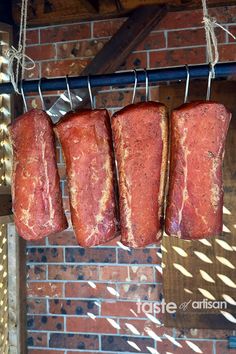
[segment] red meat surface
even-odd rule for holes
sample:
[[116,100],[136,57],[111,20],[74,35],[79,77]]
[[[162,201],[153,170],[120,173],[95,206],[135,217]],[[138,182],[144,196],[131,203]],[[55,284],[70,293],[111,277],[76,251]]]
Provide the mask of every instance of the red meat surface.
[[67,221],[63,210],[59,176],[57,170],[53,128],[50,117],[43,111],[34,109],[17,118],[10,126],[10,133],[13,149],[12,193],[14,217],[16,227],[18,234],[27,240],[36,240],[49,235],[63,230],[67,228]]
[[114,114],[112,121],[112,127],[119,177],[119,196],[121,227],[121,242],[131,247],[142,247],[160,240],[162,235],[162,225],[165,179],[166,179],[168,127],[167,124],[167,109],[163,104],[154,102],[143,102],[128,106]]
[[115,195],[114,188],[115,184],[114,175],[114,164],[110,123],[108,112],[104,109],[102,110],[83,110],[76,112],[70,112],[61,119],[55,127],[55,131],[61,143],[66,164],[69,192],[72,223],[79,245],[87,247],[103,244],[116,236],[116,216]]
[[170,179],[165,227],[167,234],[186,239],[197,239],[220,235],[222,231],[223,197],[222,167],[225,145],[226,136],[231,116],[230,112],[220,103],[203,101],[186,104],[173,111],[171,119],[171,148]]

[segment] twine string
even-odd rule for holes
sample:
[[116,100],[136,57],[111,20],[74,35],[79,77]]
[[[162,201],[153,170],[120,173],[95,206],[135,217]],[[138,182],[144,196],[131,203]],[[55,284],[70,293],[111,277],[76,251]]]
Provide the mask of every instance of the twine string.
[[208,61],[211,65],[212,71],[212,76],[214,79],[215,75],[215,66],[219,59],[218,45],[217,38],[215,32],[215,27],[219,27],[220,28],[227,33],[236,41],[236,37],[227,29],[217,22],[217,20],[213,17],[209,16],[207,7],[206,0],[202,0],[203,14],[203,21],[205,30],[205,34],[207,47],[207,51]]
[[[28,0],[22,0],[21,10],[20,25],[18,45],[17,49],[13,46],[8,50],[7,54],[9,61],[8,67],[8,71],[10,78],[12,84],[16,93],[21,94],[18,85],[19,79],[23,80],[24,78],[25,70],[30,70],[34,68],[35,64],[34,60],[29,57],[29,56],[25,54],[26,42],[26,34],[27,18]],[[14,65],[16,61],[16,66]]]

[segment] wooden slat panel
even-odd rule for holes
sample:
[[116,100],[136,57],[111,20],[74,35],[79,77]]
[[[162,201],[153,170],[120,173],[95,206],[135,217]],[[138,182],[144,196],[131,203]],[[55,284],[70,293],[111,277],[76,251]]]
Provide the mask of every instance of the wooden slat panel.
[[[164,296],[166,302],[174,302],[179,306],[183,303],[190,303],[185,311],[178,308],[174,317],[169,314],[165,313],[165,326],[183,328],[210,328],[221,329],[228,328],[235,329],[235,324],[225,319],[218,309],[213,310],[199,309],[194,310],[191,305],[193,301],[202,301],[206,296],[202,295],[198,288],[204,289],[210,292],[217,301],[224,301],[223,293],[235,299],[236,284],[234,285],[236,278],[236,229],[234,226],[236,223],[236,159],[235,155],[236,147],[236,105],[232,92],[235,92],[236,86],[236,82],[220,81],[214,81],[212,87],[212,98],[224,104],[230,109],[233,114],[227,139],[223,173],[224,179],[224,187],[225,193],[224,204],[230,212],[230,215],[224,214],[224,223],[232,233],[225,233],[221,240],[227,242],[229,250],[222,248],[216,241],[220,237],[215,237],[208,239],[210,246],[205,245],[198,241],[186,241],[173,237],[164,237],[163,245],[167,252],[163,252],[163,262],[165,266],[163,270],[164,286]],[[166,103],[171,110],[182,104],[184,93],[184,83],[169,86],[162,86],[160,89],[160,101]],[[204,99],[205,93],[206,81],[202,82],[196,81],[190,85],[191,96],[189,100]],[[211,259],[212,263],[206,263],[197,257],[194,252],[201,252],[206,255]],[[192,277],[184,275],[174,267],[174,263],[179,264],[190,273]],[[233,281],[232,286],[227,285],[219,278],[218,274],[223,274]],[[236,307],[227,303],[226,311],[232,314],[236,319]],[[203,279],[199,270],[206,272],[215,281],[211,283]],[[232,268],[221,263],[217,257],[223,257],[230,262],[233,266]],[[186,252],[187,257],[183,257],[176,252],[173,247],[178,247]]]

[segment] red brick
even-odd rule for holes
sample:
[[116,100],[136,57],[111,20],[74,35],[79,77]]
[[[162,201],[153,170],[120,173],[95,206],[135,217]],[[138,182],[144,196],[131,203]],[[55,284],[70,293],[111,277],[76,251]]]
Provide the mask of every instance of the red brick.
[[148,300],[152,301],[152,300],[156,301],[160,299],[160,294],[162,290],[161,286],[157,284],[131,284],[127,283],[129,284],[119,284],[119,289],[118,291],[121,299],[143,300]]
[[94,22],[93,32],[93,36],[96,37],[108,37],[113,36],[125,21],[127,19],[123,18],[119,18],[121,19],[116,19],[100,21]]
[[150,34],[146,36],[145,40],[138,45],[135,49],[135,51],[149,50],[165,48],[166,47],[166,43],[165,39],[164,32],[151,32]]
[[[228,29],[236,38],[236,27],[234,24],[233,26],[229,26]],[[235,44],[235,39],[231,36],[229,34],[228,39],[229,37],[229,42],[234,42]]]
[[45,314],[47,310],[46,309],[46,300],[44,299],[34,299],[28,298],[27,301],[27,313],[30,314],[38,314],[42,313]]
[[225,62],[231,61],[235,61],[236,59],[236,44],[227,44],[225,45],[219,45],[218,48],[220,61]]
[[74,248],[70,247],[65,249],[66,257],[66,262],[91,263],[115,263],[116,261],[116,249],[114,248],[97,247],[91,248],[84,248],[78,247]]
[[120,281],[124,282],[127,280],[128,276],[128,267],[126,266],[113,266],[109,264],[110,265],[105,266],[101,266],[99,270],[100,280],[115,281]]
[[124,334],[131,335],[134,333],[126,326],[126,323],[133,325],[140,333],[141,336],[148,336],[147,329],[148,329],[152,330],[155,334],[161,337],[165,333],[170,334],[168,335],[173,335],[173,329],[171,328],[167,328],[163,326],[159,326],[148,319],[144,320],[136,319],[120,319],[119,322],[121,328],[119,332],[120,334]]
[[39,78],[40,76],[40,64],[36,62],[35,65],[35,67],[29,70],[25,70],[24,75],[24,79],[28,80],[35,79]]
[[95,319],[90,318],[90,317],[86,318],[82,317],[68,317],[66,320],[66,325],[67,331],[85,333],[83,332],[92,333],[111,333],[109,334],[117,333],[117,329],[116,329],[110,324],[106,318],[100,318],[96,317]]
[[156,252],[160,249],[157,247],[155,248],[135,249],[130,249],[130,251],[127,251],[120,248],[118,250],[118,262],[122,264],[126,263],[129,264],[158,264],[160,260],[159,259]]
[[152,267],[148,266],[150,267],[134,266],[136,265],[128,267],[129,274],[128,278],[130,281],[141,282],[153,282],[154,280],[153,271]]
[[[130,91],[120,91],[100,92],[96,97],[96,107],[100,108],[104,108],[104,107],[108,108],[119,107],[123,108],[125,106],[131,104],[132,100],[133,90],[128,90]],[[135,100],[137,102],[146,100],[145,99],[145,90],[143,89],[139,89],[136,91]]]
[[116,296],[111,294],[107,289],[108,284],[112,288],[116,289],[116,284],[98,283],[96,283],[96,288],[91,287],[87,282],[85,284],[84,282],[76,283],[67,282],[65,285],[65,293],[66,297],[79,298],[109,298],[113,299],[117,297]]
[[[164,353],[168,351],[174,354],[193,354],[194,352],[185,342],[184,340],[176,340],[183,346],[181,347],[176,346],[167,339],[166,339],[161,342],[157,342],[157,351],[161,353]],[[213,354],[213,341],[195,341],[189,340],[193,343],[199,347],[202,352],[202,353],[209,354]]]
[[129,267],[125,266],[120,266],[122,265],[116,266],[109,265],[105,266],[101,266],[99,272],[100,276],[100,280],[116,281],[121,282],[127,282],[131,281],[140,282],[152,282],[154,281],[153,272],[153,268],[149,266],[150,267],[132,266]]
[[55,235],[50,236],[49,240],[48,238],[49,244],[54,245],[65,245],[77,246],[77,243],[74,232],[72,231],[62,231],[62,232],[54,234]]
[[33,263],[40,262],[46,263],[57,262],[63,262],[64,258],[63,257],[63,250],[62,248],[58,248],[52,247],[51,248],[47,247],[41,248],[43,247],[37,247],[39,248],[33,247],[31,247],[27,249],[27,262],[35,262]]
[[209,15],[216,18],[218,23],[235,23],[236,21],[236,6],[224,6],[222,7],[210,8],[209,11]]
[[154,342],[151,338],[139,337],[133,338],[135,337],[119,336],[103,335],[101,339],[102,351],[108,351],[106,350],[113,351],[111,350],[116,351],[119,353],[137,352],[129,343],[129,341],[134,342],[135,342],[138,347],[139,347],[139,351],[143,353],[149,353],[149,352],[146,347],[152,347],[154,346]]
[[[42,103],[39,96],[35,97],[26,97],[26,98],[28,109],[34,108],[43,109],[42,104]],[[53,101],[44,96],[44,101],[46,109],[46,110],[52,107],[51,106],[51,105],[47,103],[50,101],[52,102]],[[55,100],[55,97],[54,98]]]
[[58,165],[58,170],[60,178],[60,179],[65,180],[66,178],[66,166],[64,165],[60,165],[59,167]]
[[50,348],[55,348],[76,349],[97,350],[98,350],[99,346],[98,336],[85,334],[87,335],[69,333],[63,334],[65,333],[51,333],[50,336],[49,344]]
[[37,29],[33,30],[29,30],[28,28],[26,36],[26,44],[29,45],[34,44],[38,44],[39,42],[39,30]]
[[[28,108],[30,109],[35,108],[41,109],[42,108],[42,104],[40,99],[39,97],[36,97],[32,98],[26,98]],[[44,241],[44,240],[45,239],[41,240]]]
[[[65,354],[82,354],[80,353],[85,354],[95,354],[95,352],[90,352],[92,351],[88,352],[82,351],[84,352],[78,351],[80,352],[76,351],[71,352],[73,351],[67,351],[67,353]],[[115,352],[110,353],[106,352],[105,354],[119,354],[117,353],[113,353]],[[100,353],[102,352],[96,352],[96,354]]]
[[75,40],[90,38],[91,34],[90,23],[79,23],[77,24],[56,26],[54,26],[48,27],[50,28],[41,29],[41,43],[52,43],[64,41]]
[[27,334],[27,345],[29,346],[42,347],[46,347],[47,345],[47,333],[31,332],[28,331]]
[[229,349],[228,346],[228,341],[216,341],[216,350],[215,354],[236,354],[236,349]]
[[31,59],[39,61],[42,60],[52,59],[55,58],[56,53],[55,46],[52,44],[44,45],[40,44],[42,45],[30,46],[26,48],[26,53]]
[[159,96],[160,98],[159,93],[159,87],[150,87],[150,99],[154,101],[159,101]]
[[96,266],[82,266],[68,265],[62,264],[64,265],[49,265],[48,268],[48,279],[57,280],[85,280],[98,279],[98,267]]
[[89,312],[95,315],[99,315],[99,308],[95,303],[95,301],[91,300],[75,300],[65,299],[67,300],[61,299],[57,299],[53,300],[49,300],[49,313],[56,314],[64,314],[70,315],[85,316]]
[[[198,29],[173,31],[168,32],[168,46],[169,48],[174,47],[183,47],[187,46],[204,45],[206,44],[205,34],[205,30],[202,28],[198,28]],[[222,43],[225,42],[225,32],[218,28],[219,29],[215,29],[215,32],[217,36],[218,43]]]
[[103,39],[96,39],[94,40],[89,40],[70,43],[63,43],[57,44],[57,58],[60,59],[69,58],[90,57],[94,57],[103,47],[107,40]]
[[42,265],[28,265],[27,268],[27,281],[32,280],[45,280],[46,278],[46,266]]
[[64,317],[54,316],[44,316],[46,315],[40,316],[35,316],[29,315],[31,316],[27,316],[27,328],[30,330],[49,331],[63,331],[64,329]]
[[64,196],[69,197],[69,192],[67,180],[65,180],[64,183]]
[[28,349],[27,353],[30,354],[63,354],[65,353],[64,350],[57,350],[41,349]]
[[[101,315],[104,316],[126,317],[131,317],[146,318],[146,316],[144,312],[142,312],[142,308],[141,306],[141,311],[138,315],[138,307],[136,303],[136,301],[130,302],[132,301],[104,301],[103,303],[102,301],[101,311]],[[134,316],[136,312],[137,316]]]
[[127,70],[135,68],[137,69],[139,68],[143,68],[147,67],[147,56],[146,52],[137,52],[135,53],[131,53],[125,61],[120,65],[119,70]]
[[32,297],[59,297],[63,296],[63,284],[59,283],[55,283],[49,282],[50,283],[44,282],[31,282],[27,284],[27,296]]
[[60,162],[61,164],[61,151],[60,147],[56,147],[56,157],[58,165]]
[[234,331],[232,330],[227,330],[199,329],[176,329],[176,331],[175,336],[179,338],[193,338],[198,339],[196,338],[213,339],[227,339],[228,336],[232,336],[234,335]]
[[[65,213],[69,213],[70,211],[70,206],[69,199],[68,197],[64,197],[63,200],[63,206]],[[78,245],[77,240],[76,242],[76,238],[74,244],[77,245]],[[72,244],[70,243],[70,245],[74,245]]]
[[89,61],[88,59],[77,59],[73,60],[65,60],[57,61],[43,62],[42,65],[42,76],[45,77],[50,77],[67,76],[65,75],[74,76],[78,76],[84,68],[88,65]]
[[206,61],[206,48],[204,47],[195,47],[197,48],[193,48],[179,49],[154,52],[150,52],[150,67],[152,68],[156,68],[170,66],[174,66],[183,65],[187,63],[196,64],[205,63]]
[[200,9],[198,10],[185,11],[173,12],[168,12],[166,16],[157,24],[156,29],[156,30],[160,30],[185,28],[198,26],[201,27],[202,25],[202,10]]

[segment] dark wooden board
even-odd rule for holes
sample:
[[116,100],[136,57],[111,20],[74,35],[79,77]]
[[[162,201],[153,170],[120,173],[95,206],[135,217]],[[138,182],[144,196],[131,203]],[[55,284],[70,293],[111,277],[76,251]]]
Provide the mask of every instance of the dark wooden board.
[[[185,311],[178,308],[175,316],[165,313],[165,326],[169,327],[186,328],[235,329],[235,324],[226,319],[220,312],[219,309],[212,310],[206,309],[200,310],[198,309],[194,310],[191,305],[193,301],[201,301],[207,297],[198,290],[203,289],[208,291],[212,294],[216,301],[224,301],[224,295],[228,295],[235,300],[236,288],[236,227],[236,158],[235,154],[236,150],[236,105],[233,93],[236,88],[236,82],[232,81],[214,81],[212,84],[212,99],[220,102],[224,104],[230,109],[233,114],[228,134],[226,145],[226,149],[223,172],[225,196],[224,204],[231,214],[224,214],[224,224],[231,232],[226,232],[221,238],[214,237],[207,240],[210,244],[206,245],[198,241],[186,241],[173,237],[164,237],[163,242],[163,261],[164,297],[166,302],[175,302],[179,307],[180,304],[190,302]],[[160,91],[160,101],[167,104],[170,111],[183,103],[185,83],[181,83],[168,86],[161,86]],[[206,90],[206,81],[196,81],[190,83],[190,100],[204,99]],[[236,319],[236,307],[228,303],[225,311],[231,313]],[[207,256],[213,263],[208,263],[199,258],[195,252],[201,252]],[[178,264],[188,271],[192,276],[186,276],[173,265]],[[226,276],[233,282],[229,287],[218,275],[219,274]],[[210,282],[204,279],[202,271],[207,273],[214,281]],[[184,250],[187,255],[186,257],[180,255],[175,247]],[[228,250],[222,247],[218,242],[219,239],[225,241]],[[220,257],[223,257],[233,265],[229,268]]]
[[[50,25],[60,23],[69,23],[84,20],[97,20],[125,16],[129,16],[133,10],[140,6],[153,5],[160,5],[167,4],[170,11],[181,11],[191,9],[201,8],[202,6],[201,0],[122,0],[102,0],[98,1],[94,0],[51,0],[47,1],[43,0],[29,0],[28,22],[28,26],[37,26]],[[20,10],[21,0],[12,0],[12,15],[16,24],[20,24]],[[236,0],[207,0],[208,7],[225,6],[236,5]]]

